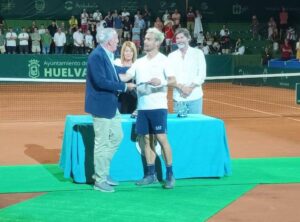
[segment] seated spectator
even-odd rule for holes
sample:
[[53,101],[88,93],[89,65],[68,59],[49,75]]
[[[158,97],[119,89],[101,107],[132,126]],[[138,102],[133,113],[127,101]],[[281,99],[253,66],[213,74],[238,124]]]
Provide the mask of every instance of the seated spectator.
[[226,28],[225,31],[225,35],[224,35],[220,38],[220,42],[222,54],[229,54],[230,50],[230,41],[229,32]]
[[272,55],[268,47],[265,47],[264,51],[261,58],[261,64],[264,66],[268,65],[268,62],[271,58],[272,60]]
[[238,38],[235,44],[235,50],[233,54],[234,55],[244,55],[245,51],[245,47],[242,43],[241,38]]
[[285,61],[291,59],[292,54],[293,52],[292,53],[292,48],[290,44],[288,39],[285,39],[284,42],[281,47],[281,60]]
[[226,31],[228,36],[230,34],[229,29],[225,26],[227,25],[223,25],[222,29],[221,29],[219,34],[220,36],[220,38],[226,35]]
[[200,46],[198,45],[202,46],[205,40],[205,38],[203,32],[204,31],[200,31],[198,35],[197,36],[197,45]]
[[206,55],[210,54],[210,49],[206,42],[203,42],[203,44],[202,48],[201,48],[205,56]]

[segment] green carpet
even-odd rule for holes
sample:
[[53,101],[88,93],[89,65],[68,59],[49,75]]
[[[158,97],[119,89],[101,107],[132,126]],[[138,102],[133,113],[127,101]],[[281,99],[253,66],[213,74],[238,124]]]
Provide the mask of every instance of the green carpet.
[[[232,164],[233,172],[232,176],[216,179],[199,179],[177,180],[177,186],[186,186],[187,184],[190,186],[197,185],[232,185],[278,183],[295,183],[300,182],[300,172],[299,168],[300,164],[300,158],[255,158],[253,159],[233,159]],[[0,187],[0,193],[33,192],[61,191],[64,190],[74,190],[91,189],[91,186],[82,184],[75,184],[70,180],[63,179],[63,171],[55,164],[50,165],[41,165],[19,166],[6,166],[0,167],[0,176],[1,180]],[[122,183],[121,187],[125,187],[133,182]]]
[[[254,185],[237,185],[215,186],[185,186],[177,187],[173,190],[162,190],[159,184],[154,186],[139,188],[135,187],[119,188],[116,193],[109,194],[91,190],[79,191],[58,191],[49,193],[27,201],[0,210],[0,221],[3,222],[41,222],[56,222],[61,221],[65,222],[88,221],[94,222],[98,221],[119,222],[163,222],[168,221],[177,222],[182,222],[187,221],[192,222],[203,221],[213,215],[239,197],[254,187]],[[184,185],[183,180],[180,184]]]
[[140,222],[159,222],[168,221],[177,222],[204,221],[209,218],[247,192],[254,188],[257,184],[276,183],[300,183],[300,158],[267,158],[265,159],[236,159],[232,161],[233,172],[232,176],[216,179],[184,179],[176,181],[176,188],[172,190],[162,190],[160,183],[146,187],[137,187],[131,182],[124,182],[116,188],[116,193],[108,194],[93,190],[91,185],[79,185],[63,178],[62,172],[57,165],[9,166],[0,167],[0,193],[31,192],[48,192],[48,193],[0,210],[0,222],[33,222],[38,221],[48,222],[55,221],[74,222],[79,221]]

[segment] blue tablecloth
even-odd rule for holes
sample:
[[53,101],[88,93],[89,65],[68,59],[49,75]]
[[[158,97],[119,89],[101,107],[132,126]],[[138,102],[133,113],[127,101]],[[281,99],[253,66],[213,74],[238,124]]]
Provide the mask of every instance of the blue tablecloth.
[[[168,137],[172,148],[173,156],[173,170],[176,178],[211,177],[220,177],[231,174],[231,168],[229,151],[224,123],[222,120],[203,115],[190,115],[185,118],[178,118],[173,114],[168,114]],[[78,183],[86,183],[88,180],[87,175],[91,176],[93,169],[93,141],[94,135],[92,125],[92,117],[88,115],[68,115],[66,119],[64,135],[60,160],[60,165],[64,172],[64,177],[67,178],[73,177],[74,181]],[[135,120],[128,115],[122,115],[122,125],[124,134],[124,138],[111,163],[110,175],[115,179],[121,181],[136,180],[142,178],[144,174],[142,160],[137,144],[134,138],[134,128]],[[160,160],[162,172],[163,177],[165,173],[164,162]]]

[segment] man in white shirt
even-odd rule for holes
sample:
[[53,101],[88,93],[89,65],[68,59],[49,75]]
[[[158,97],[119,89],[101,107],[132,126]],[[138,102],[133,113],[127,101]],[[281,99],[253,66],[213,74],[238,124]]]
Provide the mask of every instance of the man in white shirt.
[[138,112],[136,124],[136,128],[137,134],[141,136],[145,144],[144,149],[147,165],[146,174],[144,178],[136,182],[136,185],[147,185],[157,182],[155,167],[156,154],[154,148],[150,146],[155,136],[162,148],[166,163],[166,180],[164,186],[167,189],[172,189],[174,186],[175,180],[173,176],[172,165],[172,154],[170,145],[167,138],[167,115],[168,111],[167,100],[167,85],[175,85],[176,81],[170,66],[167,65],[168,60],[166,56],[159,52],[160,46],[164,39],[164,35],[157,28],[151,28],[147,30],[144,42],[144,48],[146,55],[136,61],[126,73],[126,75],[121,75],[122,81],[127,81],[132,78],[136,79],[137,88],[138,104],[137,108]]
[[65,33],[61,31],[61,28],[58,28],[57,31],[54,36],[53,40],[55,44],[55,53],[58,54],[63,54],[64,50],[64,46],[66,42],[66,38]]
[[22,28],[22,30],[18,36],[19,42],[19,50],[20,54],[28,54],[29,48],[28,50],[28,46],[29,34],[27,33],[25,28]]
[[6,35],[6,39],[7,53],[10,54],[15,54],[16,52],[16,43],[17,35],[10,26],[8,33],[7,31]]
[[73,52],[75,54],[83,54],[84,50],[84,36],[80,27],[79,27],[76,32],[73,33],[73,42],[74,40],[73,45],[74,45]]
[[95,45],[94,43],[94,39],[92,35],[91,34],[90,30],[89,29],[84,37],[84,41],[85,49],[86,54],[89,54],[93,49]]
[[176,43],[179,48],[175,51],[169,54],[168,58],[171,65],[174,71],[177,83],[177,84],[173,92],[174,106],[174,110],[179,114],[181,113],[183,108],[185,114],[190,113],[194,114],[198,114],[202,113],[202,106],[203,102],[202,100],[203,94],[202,85],[204,82],[206,75],[206,63],[205,58],[203,52],[199,49],[190,47],[189,44],[191,38],[190,34],[188,30],[184,28],[178,28],[175,33]]

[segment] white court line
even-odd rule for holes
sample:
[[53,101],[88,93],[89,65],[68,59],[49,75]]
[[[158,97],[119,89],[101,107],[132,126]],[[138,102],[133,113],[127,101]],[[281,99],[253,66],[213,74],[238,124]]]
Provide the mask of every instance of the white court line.
[[292,106],[287,105],[283,105],[275,103],[265,101],[261,100],[249,99],[235,96],[231,96],[224,94],[220,94],[220,95],[231,98],[236,98],[249,101],[258,102],[271,105],[279,106],[289,108],[300,110],[300,108]]
[[216,100],[208,99],[203,99],[209,101],[213,101],[213,102],[221,104],[230,106],[246,110],[250,110],[256,112],[265,114],[273,116],[281,117],[281,115],[271,113],[262,111],[260,110],[252,109],[244,106],[240,106],[228,103],[222,102]]

